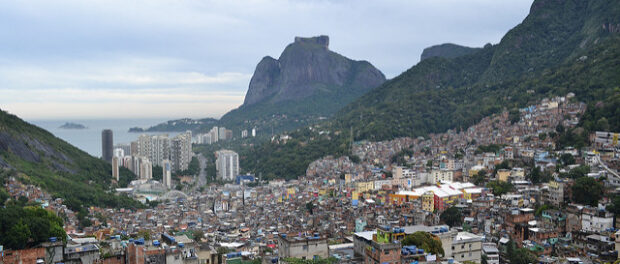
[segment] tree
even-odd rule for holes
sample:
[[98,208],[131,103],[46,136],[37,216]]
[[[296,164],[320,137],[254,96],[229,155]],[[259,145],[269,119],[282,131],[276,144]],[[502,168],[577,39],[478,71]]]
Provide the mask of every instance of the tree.
[[486,186],[491,189],[492,189],[492,193],[496,196],[500,196],[506,193],[510,192],[514,190],[514,186],[509,182],[504,182],[496,180],[494,181],[490,181]]
[[312,216],[313,213],[313,209],[315,208],[315,206],[312,202],[311,200],[309,203],[308,201],[305,205],[306,208]]
[[540,140],[544,141],[547,137],[547,134],[545,133],[540,133],[538,136]]
[[146,239],[144,240],[149,240],[151,239],[151,235],[150,231],[146,230],[140,230],[139,232],[138,230],[137,237],[140,238],[140,237]]
[[575,159],[572,154],[565,153],[560,156],[560,160],[563,166],[566,166],[571,165],[576,163]]
[[460,226],[462,223],[462,214],[459,209],[453,206],[442,212],[440,216],[440,220],[445,223],[451,227]]
[[5,243],[8,248],[17,249],[23,249],[26,245],[31,234],[30,230],[27,225],[20,221],[20,222],[16,224],[12,227],[9,230],[6,234]]
[[510,262],[512,264],[525,264],[536,263],[536,256],[529,251],[528,249],[524,248],[519,248],[514,250],[513,255],[509,256]]
[[199,242],[200,242],[203,237],[204,239],[204,232],[200,230],[194,230],[192,234],[193,234],[194,240],[194,241]]
[[602,184],[594,179],[590,177],[581,177],[575,181],[574,185],[571,187],[572,191],[572,201],[581,204],[595,206],[599,203],[597,202],[602,198],[604,189]]
[[442,243],[440,239],[427,232],[418,231],[412,234],[406,235],[404,239],[400,243],[405,246],[414,245],[419,248],[425,249],[423,250],[428,253],[435,254],[443,256],[444,255],[444,251],[442,247]]
[[474,184],[479,186],[484,185],[484,184],[486,181],[486,176],[487,172],[485,170],[481,170],[474,176],[473,181]]

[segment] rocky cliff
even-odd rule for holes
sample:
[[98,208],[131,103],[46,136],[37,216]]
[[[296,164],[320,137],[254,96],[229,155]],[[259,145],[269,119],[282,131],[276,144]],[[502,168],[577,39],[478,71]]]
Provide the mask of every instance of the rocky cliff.
[[251,79],[244,103],[240,108],[231,111],[221,118],[220,124],[234,129],[238,128],[247,129],[254,127],[277,131],[289,130],[308,124],[322,117],[329,116],[338,111],[345,105],[369,91],[385,82],[385,76],[377,69],[367,61],[355,61],[329,50],[329,39],[326,35],[309,38],[296,37],[294,42],[287,46],[278,59],[270,57],[265,57],[259,62]]
[[367,91],[383,83],[386,79],[381,72],[366,61],[354,61],[329,50],[329,38],[325,36],[308,38],[296,37],[294,43],[288,45],[277,60],[270,57],[263,58],[257,66],[249,86],[244,105],[250,105],[265,101],[276,102],[299,99],[310,96],[323,89],[335,90],[340,89],[348,89],[355,93]]

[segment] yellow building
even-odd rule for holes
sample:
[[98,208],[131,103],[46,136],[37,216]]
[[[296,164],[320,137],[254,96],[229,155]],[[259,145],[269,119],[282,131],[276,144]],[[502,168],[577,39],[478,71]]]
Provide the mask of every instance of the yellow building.
[[356,183],[356,190],[361,193],[364,192],[370,191],[374,190],[374,183],[373,181],[370,181],[366,182],[360,182]]
[[433,212],[434,210],[434,193],[431,191],[427,191],[429,192],[424,193],[421,198],[422,198],[422,209],[425,211],[429,212]]
[[352,174],[348,173],[346,174],[345,175],[345,183],[347,183],[347,184],[351,182],[352,180]]
[[507,182],[511,174],[511,171],[506,169],[501,169],[497,171],[497,178],[498,180],[503,182]]

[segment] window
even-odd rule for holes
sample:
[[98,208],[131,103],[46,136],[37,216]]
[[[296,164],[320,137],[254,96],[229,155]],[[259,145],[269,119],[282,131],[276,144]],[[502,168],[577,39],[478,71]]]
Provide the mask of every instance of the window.
[[307,251],[308,249],[308,245],[304,245],[303,244],[302,249]]

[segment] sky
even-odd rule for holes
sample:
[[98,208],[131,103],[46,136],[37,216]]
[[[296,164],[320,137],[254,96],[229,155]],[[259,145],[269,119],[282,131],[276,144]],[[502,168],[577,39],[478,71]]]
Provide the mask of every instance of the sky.
[[234,0],[212,1],[182,0],[61,0],[57,1],[39,0],[28,1],[6,0],[0,7],[0,108],[29,120],[212,117],[216,118],[241,105],[256,64],[265,56],[279,57],[282,50],[297,36],[329,35],[330,49],[352,59],[369,61],[390,79],[416,64],[424,47],[448,42],[475,47],[498,43],[507,31],[521,22],[528,14],[532,0],[366,0],[336,1]]

